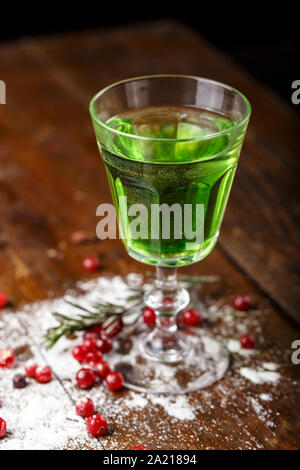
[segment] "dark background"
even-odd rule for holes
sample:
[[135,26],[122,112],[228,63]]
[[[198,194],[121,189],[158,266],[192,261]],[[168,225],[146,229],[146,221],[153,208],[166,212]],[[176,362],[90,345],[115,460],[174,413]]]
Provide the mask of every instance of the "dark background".
[[84,29],[110,27],[138,21],[146,21],[163,18],[176,19],[190,26],[216,46],[224,51],[277,93],[292,107],[299,112],[300,106],[296,106],[291,103],[291,83],[300,77],[299,62],[300,58],[299,41],[300,17],[298,8],[287,2],[279,6],[261,2],[260,4],[248,3],[229,4],[221,5],[217,2],[213,2],[209,5],[201,2],[156,2],[146,1],[138,3],[126,2],[89,2],[71,3],[53,0],[52,2],[35,3],[25,2],[21,4],[12,1],[0,7],[1,15],[0,41],[15,39],[24,36],[47,34]]

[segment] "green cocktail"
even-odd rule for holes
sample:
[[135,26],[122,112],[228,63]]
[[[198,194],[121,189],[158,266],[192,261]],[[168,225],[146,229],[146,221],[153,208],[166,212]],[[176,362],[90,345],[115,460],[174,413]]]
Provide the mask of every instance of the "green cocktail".
[[207,256],[216,243],[250,115],[250,104],[240,92],[224,84],[201,78],[188,76],[161,75],[129,79],[109,86],[97,94],[91,101],[90,110],[100,153],[104,161],[119,222],[120,232],[129,255],[144,263],[156,265],[156,279],[151,288],[145,292],[144,303],[156,312],[156,326],[151,332],[143,333],[139,328],[131,338],[132,348],[129,354],[116,358],[114,366],[124,373],[126,387],[145,392],[179,394],[201,389],[210,385],[224,376],[229,365],[228,351],[221,343],[208,335],[205,329],[189,332],[178,331],[176,315],[189,304],[189,292],[177,283],[176,268],[193,263]]
[[[216,242],[237,164],[243,135],[232,143],[229,134],[208,137],[213,134],[228,130],[234,125],[233,121],[225,116],[196,108],[168,106],[169,107],[151,107],[124,113],[108,120],[107,124],[114,129],[128,134],[155,139],[175,139],[177,143],[167,142],[150,142],[130,141],[125,135],[117,136],[109,151],[98,141],[101,154],[105,162],[114,203],[123,220],[127,219],[124,242],[130,255],[144,263],[165,266],[180,266],[195,262],[206,256],[212,249]],[[176,204],[181,206],[181,221],[170,212],[170,228],[167,239],[163,238],[162,229],[167,212],[159,211],[159,236],[155,240],[151,235],[152,222],[151,215],[152,206],[166,204],[170,207]],[[135,217],[128,215],[128,208],[134,204],[143,204],[147,210],[146,232],[141,230],[139,238],[132,236],[130,223]],[[197,204],[203,206],[202,221],[203,236],[200,241],[194,235],[194,240],[186,238],[184,227],[184,210],[187,203],[192,210],[191,219],[192,233],[197,232],[196,217]],[[121,196],[127,196],[127,207],[118,207]],[[179,139],[202,139],[195,142],[178,142]],[[175,221],[180,224],[176,231],[174,225]]]

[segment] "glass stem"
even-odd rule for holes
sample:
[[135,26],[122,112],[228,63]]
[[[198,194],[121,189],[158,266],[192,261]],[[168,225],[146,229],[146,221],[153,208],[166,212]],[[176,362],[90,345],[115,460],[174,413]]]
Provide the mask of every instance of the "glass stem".
[[161,267],[157,266],[156,269],[156,285],[160,288],[167,291],[173,291],[177,289],[177,268],[175,267]]
[[171,331],[175,332],[177,330],[176,317],[178,312],[174,309],[176,308],[175,299],[177,292],[178,287],[177,274],[177,268],[172,268],[156,267],[156,277],[155,286],[157,290],[157,294],[161,296],[161,303],[162,305],[156,308],[157,322],[157,328],[161,328],[164,332]]
[[178,285],[176,268],[170,267],[156,267],[157,276],[153,288],[145,294],[145,304],[156,311],[156,325],[153,331],[147,337],[143,346],[144,352],[154,360],[165,362],[177,362],[183,358],[187,352],[187,347],[185,339],[178,330],[176,320],[176,315],[189,304],[189,295],[187,291]]

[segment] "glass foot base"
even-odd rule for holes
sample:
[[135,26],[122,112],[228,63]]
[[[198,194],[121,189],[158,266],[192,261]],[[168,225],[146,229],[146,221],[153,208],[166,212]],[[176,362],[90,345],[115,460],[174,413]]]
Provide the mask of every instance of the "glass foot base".
[[183,394],[203,389],[210,386],[224,376],[229,366],[229,354],[227,350],[220,342],[204,333],[194,329],[184,334],[188,352],[183,359],[175,363],[159,362],[153,360],[145,353],[144,349],[145,339],[149,333],[141,333],[121,340],[119,347],[110,358],[110,362],[114,368],[123,374],[124,378],[124,385],[128,388],[133,390],[147,393],[162,394],[173,394],[171,395]]

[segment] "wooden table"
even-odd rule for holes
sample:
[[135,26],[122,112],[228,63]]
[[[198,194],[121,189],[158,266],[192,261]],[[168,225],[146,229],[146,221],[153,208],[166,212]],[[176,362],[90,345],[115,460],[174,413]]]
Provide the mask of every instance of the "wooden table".
[[[136,24],[121,28],[77,33],[37,39],[30,38],[3,44],[0,48],[0,78],[7,83],[7,104],[0,107],[0,288],[8,293],[14,307],[2,317],[2,346],[13,340],[17,332],[26,347],[18,349],[20,365],[30,355],[44,354],[29,311],[25,314],[18,313],[21,305],[54,295],[59,296],[77,280],[93,278],[82,270],[82,257],[96,253],[101,259],[101,275],[144,272],[146,267],[130,259],[119,241],[95,241],[81,245],[71,244],[70,237],[75,230],[83,229],[93,233],[97,222],[95,211],[98,203],[110,201],[107,181],[99,159],[88,111],[88,103],[94,93],[109,83],[132,76],[160,73],[179,73],[203,76],[228,83],[242,91],[252,103],[253,113],[218,244],[207,260],[185,269],[187,273],[217,275],[220,281],[202,287],[201,298],[206,308],[217,303],[219,309],[231,304],[235,293],[248,293],[254,300],[256,307],[233,322],[223,317],[209,326],[226,340],[239,337],[242,328],[257,335],[257,351],[252,357],[233,354],[231,368],[225,379],[211,388],[187,397],[195,415],[192,419],[180,420],[150,401],[145,409],[125,408],[128,392],[111,395],[100,387],[92,396],[106,395],[107,399],[101,407],[110,420],[110,431],[98,441],[85,435],[81,441],[74,439],[57,446],[65,448],[126,449],[141,441],[151,449],[299,449],[300,367],[291,363],[291,343],[300,336],[296,323],[300,321],[299,268],[299,235],[296,222],[299,217],[298,178],[299,170],[298,139],[300,128],[298,116],[274,94],[191,30],[176,22],[160,21],[154,23]],[[277,364],[281,377],[277,384],[255,384],[241,375],[241,367],[260,368],[268,362]],[[79,391],[57,372],[52,386],[60,399],[76,400]],[[65,252],[63,261],[52,257],[54,249]],[[15,437],[13,429],[0,445]],[[13,319],[18,321],[18,327],[11,328]],[[4,403],[0,415],[5,415],[5,398]]]

